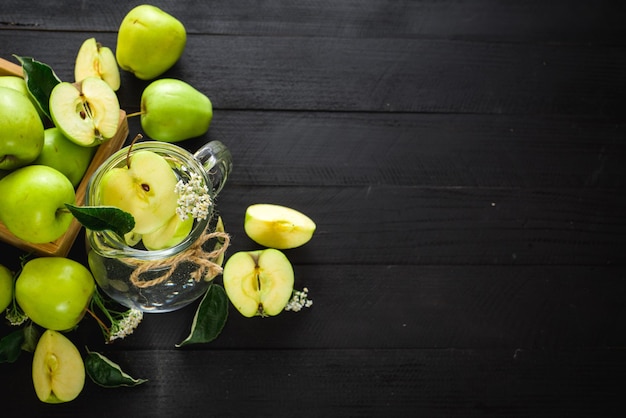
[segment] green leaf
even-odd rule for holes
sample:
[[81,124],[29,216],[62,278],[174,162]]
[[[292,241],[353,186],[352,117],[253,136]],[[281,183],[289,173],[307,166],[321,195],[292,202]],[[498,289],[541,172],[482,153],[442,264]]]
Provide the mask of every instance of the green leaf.
[[228,312],[228,301],[227,296],[222,286],[213,283],[209,287],[196,311],[192,324],[190,333],[188,337],[180,343],[175,346],[180,347],[188,344],[203,343],[209,342],[217,338],[226,323]]
[[135,379],[120,369],[121,367],[100,353],[88,351],[85,361],[84,360],[86,372],[93,382],[103,387],[110,388],[119,387],[123,386],[128,387],[136,386],[148,381],[145,379]]
[[132,230],[135,225],[135,220],[131,214],[116,207],[108,206],[78,206],[70,204],[66,204],[66,206],[78,221],[88,229],[95,231],[111,230],[116,233],[121,237]]
[[1,339],[0,340],[0,363],[6,363],[4,362],[12,363],[16,361],[20,354],[22,349],[21,348],[23,342],[25,338],[23,329],[18,330],[14,331]]
[[36,101],[42,111],[47,117],[51,119],[49,107],[49,99],[53,88],[61,82],[50,66],[41,62],[37,61],[30,57],[23,57],[14,55],[21,64],[23,69],[24,77],[29,92]]
[[22,350],[29,352],[34,352],[38,341],[41,334],[39,330],[35,327],[32,322],[23,329],[24,339],[22,346],[21,345]]

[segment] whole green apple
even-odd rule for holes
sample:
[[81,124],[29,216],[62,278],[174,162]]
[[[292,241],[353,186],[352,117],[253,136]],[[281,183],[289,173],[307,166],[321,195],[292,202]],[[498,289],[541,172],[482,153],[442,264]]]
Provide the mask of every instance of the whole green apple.
[[28,261],[23,267],[15,283],[15,297],[18,304],[26,315],[34,322],[44,328],[57,331],[65,331],[71,329],[78,324],[84,315],[95,290],[95,281],[89,269],[78,262],[64,257],[40,257]]
[[3,311],[11,304],[13,296],[13,275],[11,271],[4,265],[0,265],[0,311]]
[[166,78],[155,81],[149,84],[144,90],[141,97],[141,125],[145,133],[153,139],[166,142],[176,142],[202,135],[208,131],[213,114],[212,103],[208,97],[187,83],[177,79]]
[[182,23],[174,17],[155,6],[144,4],[136,7],[129,11],[122,21],[118,31],[116,50],[116,59],[121,68],[132,73],[138,78],[144,80],[151,80],[162,74],[176,63],[183,53],[186,43],[186,30]]
[[65,175],[75,188],[80,183],[98,147],[90,147],[82,146],[70,140],[55,126],[44,131],[44,144],[41,152],[33,164],[45,165],[56,169]]
[[8,87],[0,87],[0,169],[11,170],[29,164],[37,158],[43,146],[44,136],[44,127],[37,110],[32,103],[23,93]]
[[47,243],[55,240],[64,234],[70,226],[73,216],[65,207],[66,203],[75,204],[75,191],[73,186],[66,176],[54,168],[41,165],[30,165],[16,169],[0,180],[0,219],[13,234],[24,241],[37,244]]
[[8,75],[6,76],[0,76],[0,87],[8,87],[20,92],[26,96],[37,110],[39,115],[42,120],[46,120],[47,118],[37,102],[34,98],[30,93],[27,86],[25,80],[21,77]]

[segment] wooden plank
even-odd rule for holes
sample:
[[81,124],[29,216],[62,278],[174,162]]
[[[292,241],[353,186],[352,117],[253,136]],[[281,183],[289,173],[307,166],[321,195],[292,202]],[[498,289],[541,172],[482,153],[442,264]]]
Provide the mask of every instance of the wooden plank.
[[[623,22],[626,17],[624,8],[615,8],[615,1],[580,1],[575,4],[566,0],[545,2],[540,0],[498,2],[482,0],[468,2],[448,1],[418,1],[399,2],[394,0],[342,1],[331,2],[318,0],[305,2],[244,0],[235,2],[224,0],[194,3],[193,8],[180,1],[167,0],[158,2],[158,6],[179,18],[191,34],[277,36],[435,38],[509,42],[617,43],[626,38]],[[116,31],[123,17],[137,3],[130,1],[102,2],[77,9],[76,4],[58,0],[47,2],[46,8],[16,0],[4,0],[0,6],[0,28],[21,28],[31,30],[51,30]],[[78,13],[80,18],[68,19]]]
[[[283,312],[276,317],[260,318],[244,318],[230,305],[228,320],[218,339],[208,344],[194,346],[197,350],[278,349],[428,349],[432,348],[533,350],[585,349],[591,347],[626,347],[626,272],[623,266],[438,266],[400,265],[315,265],[316,259],[310,258],[307,264],[295,264],[296,288],[308,287],[313,306],[298,312]],[[147,314],[133,335],[105,347],[100,330],[93,319],[86,317],[77,331],[71,334],[80,345],[115,351],[140,350],[170,350],[188,335],[197,304],[182,310],[166,314]]]
[[[617,121],[574,117],[542,117],[424,114],[308,112],[257,112],[219,110],[215,111],[214,118],[208,135],[180,144],[193,151],[210,139],[218,139],[229,145],[236,164],[228,184],[251,186],[309,186],[386,185],[432,187],[589,188],[610,188],[617,191],[626,188],[626,125]],[[140,131],[138,120],[131,121],[131,131]]]
[[28,353],[15,364],[4,364],[0,389],[6,398],[19,405],[23,416],[72,417],[85,415],[85,411],[94,411],[94,405],[103,405],[108,416],[195,416],[202,410],[221,417],[242,417],[253,411],[259,416],[294,417],[294,412],[303,417],[338,416],[365,417],[413,417],[417,415],[433,417],[471,417],[494,416],[522,417],[591,416],[617,417],[623,415],[623,376],[626,371],[626,349],[603,348],[580,350],[459,350],[453,349],[419,350],[295,350],[128,351],[123,353],[102,352],[133,375],[150,379],[146,384],[133,388],[104,389],[88,380],[79,398],[69,403],[51,406],[37,401],[31,382]]
[[[198,36],[189,38],[189,50],[174,68],[163,75],[185,80],[207,94],[211,98],[216,109],[318,110],[366,112],[435,112],[548,115],[552,114],[618,117],[625,113],[623,98],[626,94],[626,56],[623,47],[597,47],[562,45],[495,44],[416,39],[349,39],[292,37]],[[0,56],[7,57],[14,53],[32,56],[51,65],[62,79],[72,79],[75,52],[89,34],[78,32],[51,32],[42,37],[38,31],[0,31]],[[129,113],[139,107],[139,98],[146,84],[125,73],[119,93],[121,105]],[[106,45],[114,43],[115,35],[102,33],[101,41]],[[66,58],[59,57],[56,44],[68,45]],[[207,66],[206,55],[212,58]]]

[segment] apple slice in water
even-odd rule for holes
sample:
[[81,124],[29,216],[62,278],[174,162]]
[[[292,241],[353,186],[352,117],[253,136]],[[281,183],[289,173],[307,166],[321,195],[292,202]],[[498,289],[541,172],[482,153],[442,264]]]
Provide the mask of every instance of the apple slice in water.
[[148,234],[157,230],[162,227],[175,215],[178,204],[178,195],[175,190],[178,179],[166,159],[153,151],[141,150],[131,153],[127,165],[111,169],[103,176],[99,186],[100,204],[107,206],[114,206],[131,214],[135,220],[135,227],[131,232],[141,235]]
[[223,275],[224,288],[230,301],[241,314],[246,317],[261,316],[274,316],[280,313],[288,303],[292,295],[294,282],[294,274],[292,265],[287,258],[281,251],[274,249],[266,249],[257,251],[243,252],[237,252],[230,257],[224,266]]
[[52,90],[49,104],[51,116],[54,123],[68,139],[82,146],[95,146],[112,138],[118,130],[120,108],[118,99],[112,88],[101,78],[90,76],[77,83],[62,82],[56,85]]
[[297,210],[283,206],[272,204],[256,204],[248,207],[245,214],[244,229],[247,235],[257,243],[267,247],[279,249],[286,249],[298,247],[308,242],[311,238],[316,228],[316,224],[307,216]]
[[194,222],[194,218],[192,217],[182,220],[178,214],[174,214],[162,227],[152,232],[142,236],[142,241],[147,250],[158,250],[174,246],[183,241],[184,238],[191,232]]

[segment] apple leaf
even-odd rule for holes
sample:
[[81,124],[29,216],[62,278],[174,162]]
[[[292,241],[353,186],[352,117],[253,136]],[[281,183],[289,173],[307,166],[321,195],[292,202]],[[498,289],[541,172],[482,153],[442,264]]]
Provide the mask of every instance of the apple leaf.
[[132,377],[123,371],[120,366],[109,359],[100,353],[89,351],[84,361],[86,372],[93,382],[105,388],[111,388],[124,386],[129,387],[136,386],[148,381],[145,379],[137,379]]
[[22,346],[21,345],[22,350],[29,352],[34,352],[38,341],[42,333],[35,327],[33,323],[28,324],[23,330],[24,336],[24,340]]
[[78,206],[70,204],[66,204],[66,206],[78,221],[80,223],[88,229],[95,231],[111,230],[116,233],[121,237],[132,230],[135,225],[135,220],[131,214],[113,206]]
[[188,337],[180,343],[175,346],[180,347],[188,344],[203,343],[209,342],[217,338],[226,323],[228,312],[228,299],[223,287],[213,283],[209,287],[196,311],[192,324],[190,333]]
[[34,59],[30,57],[23,57],[14,55],[17,60],[21,63],[27,88],[32,97],[35,99],[40,108],[47,117],[51,119],[49,107],[49,98],[53,88],[61,82],[50,66]]
[[12,363],[16,361],[20,354],[22,350],[21,346],[25,338],[24,331],[21,329],[18,330],[13,332],[0,339],[0,363],[6,363],[4,362]]

